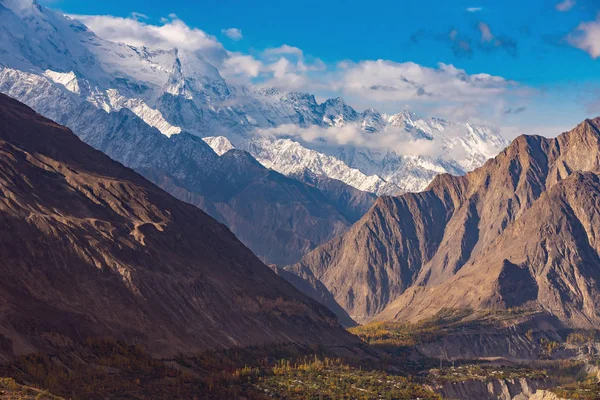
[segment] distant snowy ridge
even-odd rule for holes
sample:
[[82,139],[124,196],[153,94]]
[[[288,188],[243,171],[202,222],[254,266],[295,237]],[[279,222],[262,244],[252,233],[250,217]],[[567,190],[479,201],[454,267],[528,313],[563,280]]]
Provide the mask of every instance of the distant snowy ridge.
[[[217,69],[198,53],[179,49],[159,50],[114,43],[100,38],[81,23],[39,5],[34,0],[0,0],[0,77],[7,79],[0,86],[17,97],[39,105],[38,111],[61,106],[43,100],[50,94],[32,86],[36,84],[33,74],[43,80],[45,88],[54,85],[77,99],[107,112],[117,112],[125,108],[168,137],[185,132],[205,138],[214,148],[211,137],[226,137],[231,146],[248,151],[262,164],[286,175],[294,176],[306,169],[316,175],[341,181],[358,189],[379,194],[388,194],[422,190],[438,173],[462,174],[479,166],[507,145],[505,140],[488,127],[465,123],[456,123],[436,118],[421,118],[407,111],[394,114],[382,114],[373,109],[358,112],[340,98],[330,99],[320,103],[310,94],[232,85],[225,81]],[[275,135],[266,135],[262,132],[287,126],[308,129],[315,127],[322,130],[324,137],[311,140],[281,130]],[[338,143],[327,141],[328,129],[350,129],[355,129],[358,142]],[[399,144],[405,143],[434,148],[435,152],[421,154],[407,151],[401,144],[392,148],[374,139],[382,136]],[[25,72],[22,78],[12,79]]]
[[218,136],[216,137],[204,137],[203,140],[214,150],[216,154],[220,156],[231,150],[236,148],[233,145],[226,137],[222,136]]
[[[307,170],[318,176],[322,176],[341,181],[362,191],[384,194],[393,194],[399,192],[400,188],[383,180],[377,176],[367,176],[358,170],[350,167],[336,158],[302,146],[298,143],[288,139],[279,139],[271,140],[261,137],[255,137],[250,139],[238,142],[239,148],[248,152],[258,161],[266,167],[288,176],[297,176]],[[227,138],[221,136],[204,138],[205,142],[210,145],[217,154],[221,155],[235,147]]]

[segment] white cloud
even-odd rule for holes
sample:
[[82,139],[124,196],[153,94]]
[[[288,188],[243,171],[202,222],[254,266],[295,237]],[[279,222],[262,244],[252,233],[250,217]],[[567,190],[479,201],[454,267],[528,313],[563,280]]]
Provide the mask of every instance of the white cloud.
[[470,7],[466,8],[466,11],[468,12],[475,13],[473,12],[478,12],[482,11],[483,8],[481,7]]
[[582,22],[572,33],[568,35],[567,40],[569,44],[586,52],[593,58],[596,59],[600,56],[600,15],[596,21],[586,22]]
[[348,125],[337,127],[322,127],[314,125],[303,127],[293,124],[285,124],[273,128],[259,129],[258,133],[264,136],[274,138],[293,138],[308,143],[318,143],[319,145],[336,146],[350,145],[354,146],[379,149],[384,148],[391,149],[401,155],[438,157],[448,150],[443,148],[441,143],[425,139],[412,139],[404,129],[400,127],[372,133],[365,135],[356,125]]
[[480,22],[478,25],[478,28],[481,34],[481,42],[484,43],[488,43],[494,40],[494,36],[491,31],[489,25],[484,22]]
[[267,79],[261,83],[261,86],[270,87],[276,87],[285,90],[294,91],[298,90],[309,91],[314,83],[308,75],[306,65],[302,61],[296,62],[291,61],[285,57],[280,57],[278,60],[272,63],[265,65],[265,73],[268,74]]
[[201,51],[208,61],[217,63],[226,56],[226,51],[220,42],[214,37],[199,29],[190,27],[182,21],[174,14],[170,14],[168,18],[162,18],[162,25],[153,25],[140,21],[139,14],[135,17],[126,18],[104,15],[69,15],[80,21],[102,38],[115,42],[124,43],[138,47],[145,46],[158,49],[171,49],[176,48],[193,51]]
[[555,8],[559,11],[561,12],[565,12],[570,10],[571,9],[576,5],[576,1],[574,0],[564,0],[557,4]]
[[238,53],[229,53],[229,57],[224,60],[223,65],[226,75],[239,75],[254,78],[259,76],[264,67],[263,63],[251,56]]
[[226,29],[223,29],[222,32],[225,35],[229,38],[233,40],[238,41],[242,39],[243,37],[242,32],[240,29],[236,28],[230,28]]
[[440,63],[435,67],[426,67],[412,62],[398,63],[385,60],[355,62],[346,62],[324,77],[322,81],[312,83],[317,90],[325,90],[330,95],[341,95],[351,104],[358,108],[372,107],[385,112],[395,112],[402,108],[410,108],[426,115],[434,115],[456,121],[468,121],[487,124],[493,119],[505,117],[503,113],[507,99],[516,100],[529,97],[532,93],[514,82],[501,77],[482,73],[470,74],[451,65]]
[[365,61],[355,64],[346,64],[341,72],[341,79],[333,84],[337,89],[350,94],[359,95],[377,101],[434,101],[438,100],[459,101],[473,100],[473,98],[495,96],[504,91],[513,84],[503,78],[486,74],[467,74],[464,70],[458,69],[451,65],[440,63],[437,68],[428,68],[412,62],[399,63],[383,60]]
[[[177,48],[198,53],[217,68],[224,77],[239,83],[248,84],[259,77],[261,85],[269,85],[288,90],[308,90],[310,81],[307,75],[325,69],[324,63],[318,59],[307,62],[301,49],[285,44],[279,47],[266,49],[261,55],[264,61],[250,55],[227,51],[215,37],[199,29],[188,26],[174,14],[170,14],[168,18],[161,18],[162,25],[154,25],[144,22],[141,14],[137,13],[128,18],[103,15],[98,16],[74,15],[69,16],[81,21],[99,36],[110,41],[124,43],[138,47],[144,46],[152,48],[167,49]],[[235,27],[222,31],[228,36],[234,39],[243,37],[241,31]]]
[[[440,64],[436,67],[425,67],[412,62],[400,63],[385,60],[343,61],[328,66],[318,58],[307,56],[300,48],[287,44],[249,54],[228,51],[215,37],[197,28],[190,27],[173,14],[157,25],[149,24],[140,14],[127,18],[104,16],[74,16],[103,38],[136,46],[166,49],[179,48],[197,53],[217,68],[222,76],[234,83],[314,93],[320,97],[344,96],[356,107],[377,107],[385,111],[393,111],[409,103],[423,111],[440,111],[438,115],[455,119],[463,116],[467,118],[481,114],[483,108],[493,109],[501,97],[508,93],[515,84],[500,77],[483,74],[470,74],[451,65]],[[495,43],[496,39],[487,25],[480,25],[483,41]]]
[[276,48],[271,48],[264,50],[264,54],[269,56],[288,55],[293,55],[299,58],[303,58],[303,51],[299,48],[285,44]]

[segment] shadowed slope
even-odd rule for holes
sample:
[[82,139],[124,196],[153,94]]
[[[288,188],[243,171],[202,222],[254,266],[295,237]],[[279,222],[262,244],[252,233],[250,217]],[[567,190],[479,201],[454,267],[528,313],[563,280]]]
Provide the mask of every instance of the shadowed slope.
[[345,345],[356,340],[341,328],[331,313],[299,292],[267,268],[225,227],[195,207],[177,200],[132,171],[83,143],[70,131],[36,114],[29,108],[0,94],[0,257],[3,261],[0,267],[0,315],[1,355],[8,356],[30,351],[51,349],[91,336],[109,336],[145,344],[156,354],[171,354],[178,351],[189,352],[207,348],[293,341],[306,344]]

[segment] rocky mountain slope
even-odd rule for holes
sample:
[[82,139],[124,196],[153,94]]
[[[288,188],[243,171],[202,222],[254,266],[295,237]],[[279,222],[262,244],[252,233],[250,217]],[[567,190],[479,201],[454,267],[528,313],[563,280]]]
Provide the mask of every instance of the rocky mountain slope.
[[[553,382],[541,380],[529,380],[524,377],[519,379],[501,379],[488,382],[479,380],[469,380],[462,382],[457,382],[447,383],[435,388],[438,393],[445,399],[468,400],[474,399],[483,400],[513,400],[552,399],[552,397],[543,397],[543,393],[550,394],[544,390],[552,386]],[[554,400],[559,399],[555,397]]]
[[45,78],[32,74],[6,69],[0,72],[0,91],[19,98],[37,110],[46,110],[44,115],[70,127],[82,140],[135,170],[175,196],[198,206],[215,218],[224,223],[265,262],[284,265],[298,261],[307,252],[342,233],[374,204],[375,196],[361,192],[339,181],[331,188],[313,183],[303,184],[298,180],[286,177],[259,164],[247,154],[238,150],[219,156],[201,139],[186,132],[168,137],[146,123],[128,109],[107,113],[86,102],[80,101],[69,92],[54,85]]
[[[369,191],[365,191],[354,188],[344,183],[342,179],[334,179],[327,177],[327,174],[320,174],[314,173],[312,168],[308,165],[302,163],[310,157],[304,158],[302,154],[293,154],[288,157],[298,161],[291,169],[282,173],[319,190],[324,197],[328,199],[338,212],[344,216],[349,221],[356,222],[365,214],[374,203],[377,197]],[[202,139],[218,154],[223,155],[236,147],[226,138],[222,137],[210,137]],[[261,163],[267,167],[273,166],[268,162],[267,163],[263,157]],[[296,146],[295,142],[287,141],[296,149],[301,148]],[[325,160],[325,162],[335,163],[335,159]],[[247,147],[244,148],[250,152],[253,152]],[[257,143],[254,139],[250,142]]]
[[[46,116],[68,126],[87,143],[137,171],[177,196],[204,209],[212,216],[227,224],[239,238],[266,262],[283,265],[299,260],[301,256],[318,245],[340,234],[365,213],[374,202],[374,196],[357,190],[340,182],[317,185],[311,184],[305,185],[269,170],[238,152],[219,157],[196,136],[167,125],[160,112],[151,110],[143,103],[127,100],[114,89],[101,93],[88,81],[78,80],[75,73],[56,73],[46,69],[42,74],[0,67],[0,91],[18,98]],[[20,17],[29,16],[39,25],[59,26],[53,33],[75,29],[75,32],[52,38],[53,43],[85,33],[87,39],[99,46],[114,46],[132,57],[131,48],[106,43],[78,24],[39,6],[14,1],[9,9],[0,7],[0,17],[11,22],[15,30],[26,30],[31,21]],[[100,62],[78,43],[64,42],[60,54],[51,54],[56,48],[40,45],[49,38],[41,37],[31,43],[25,38],[6,38],[29,50],[24,53],[22,62],[35,61],[60,66],[72,55],[72,46],[91,57],[90,65],[78,66],[82,71],[87,66],[87,75],[103,76],[102,81],[109,79]],[[14,64],[18,51],[3,53],[4,62]],[[35,71],[37,67],[31,62],[26,69]],[[36,29],[31,34],[30,39],[40,35]],[[103,85],[122,84],[121,79]],[[14,35],[14,31],[6,31],[3,35]],[[331,181],[324,177],[319,182]]]
[[[480,164],[505,146],[504,140],[486,127],[454,123],[434,118],[420,118],[408,111],[389,116],[370,109],[360,114],[339,98],[318,103],[313,95],[229,84],[201,53],[177,49],[152,49],[107,41],[93,33],[82,23],[40,5],[34,0],[0,0],[0,91],[20,100],[42,114],[70,128],[87,143],[137,171],[177,196],[201,207],[212,216],[227,224],[239,238],[266,262],[282,265],[298,261],[302,255],[342,233],[368,210],[374,201],[374,195],[421,189],[438,173],[449,172],[459,174]],[[403,155],[395,150],[348,145],[342,146],[303,142],[292,131],[315,128],[320,130],[352,128],[368,139],[380,134],[396,135],[403,141],[426,141],[441,151],[434,156]],[[264,166],[308,185],[301,186],[252,163],[252,168],[245,169],[247,158],[229,155],[219,160],[194,137],[225,137],[232,147],[247,151]]]
[[596,237],[598,228],[600,153],[600,119],[587,120],[571,131],[552,139],[535,136],[521,136],[499,155],[477,170],[462,177],[439,175],[423,193],[380,198],[372,209],[344,235],[316,249],[287,270],[300,276],[311,275],[328,289],[342,308],[356,320],[389,319],[415,320],[425,318],[444,308],[524,308],[541,310],[556,317],[564,324],[574,327],[600,326],[600,319],[596,312],[600,299],[600,262]]
[[137,174],[84,143],[69,130],[39,115],[13,99],[0,95],[0,252],[2,258],[0,292],[2,303],[0,314],[1,353],[3,357],[39,350],[51,350],[89,337],[110,336],[147,345],[154,354],[163,355],[205,349],[289,341],[308,344],[343,345],[355,343],[355,338],[340,328],[334,316],[324,307],[303,295],[261,263],[228,229],[197,208],[176,199]]

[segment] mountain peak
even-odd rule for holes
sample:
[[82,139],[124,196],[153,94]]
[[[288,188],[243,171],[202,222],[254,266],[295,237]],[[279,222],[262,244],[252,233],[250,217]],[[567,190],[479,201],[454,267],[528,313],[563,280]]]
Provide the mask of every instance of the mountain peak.
[[376,115],[381,116],[381,113],[375,109],[373,108],[368,108],[364,110],[362,114],[366,116],[369,115]]
[[[438,175],[424,192],[406,194],[396,197],[381,197],[370,211],[344,235],[318,248],[304,257],[300,264],[312,271],[331,292],[347,313],[360,322],[369,320],[396,298],[396,304],[381,319],[400,314],[408,320],[421,318],[426,306],[436,299],[436,307],[449,307],[441,289],[431,298],[429,290],[411,290],[423,286],[434,288],[439,285],[449,292],[450,282],[455,284],[453,306],[476,308],[495,297],[494,275],[483,267],[495,268],[505,257],[505,253],[517,243],[529,243],[531,249],[538,245],[536,235],[544,236],[544,221],[570,208],[550,202],[567,201],[575,205],[573,212],[582,212],[583,221],[588,208],[594,216],[597,202],[578,200],[574,187],[582,184],[577,172],[600,173],[600,119],[584,121],[574,129],[554,139],[525,135],[517,137],[507,149],[481,167],[464,176]],[[467,280],[464,270],[470,274],[468,279],[477,282],[487,279],[486,293],[471,298],[465,292],[467,287],[457,284],[459,278]],[[539,221],[540,225],[526,235],[520,235],[527,227],[516,224],[544,197],[546,203],[526,225],[533,226],[532,221]],[[556,314],[565,323],[578,326],[583,318]],[[551,192],[564,193],[566,186],[574,195],[548,200],[546,194]],[[525,252],[522,248],[520,253],[511,250],[513,264],[522,265]],[[545,309],[552,300],[547,295],[532,300]],[[492,254],[489,249],[503,239],[511,244]],[[532,284],[538,285],[541,290],[560,290],[548,287],[547,281],[538,280]],[[512,289],[504,287],[502,296],[510,299]],[[574,264],[576,260],[564,260],[564,265]],[[572,239],[558,235],[557,241]],[[586,179],[588,186],[598,180]],[[546,260],[539,260],[539,265],[546,265]],[[562,242],[551,246],[561,248]],[[534,254],[544,256],[545,250]],[[412,300],[418,296],[420,305]],[[571,220],[566,217],[556,223]],[[594,226],[587,221],[582,226]],[[575,228],[564,228],[565,233]],[[566,309],[581,299],[576,299]]]
[[582,140],[587,141],[591,140],[597,142],[600,137],[600,116],[592,119],[587,119],[580,123],[575,128],[570,131],[565,133],[564,135],[569,137],[572,141],[574,137]]
[[325,104],[335,104],[346,105],[345,101],[344,100],[342,97],[338,96],[338,97],[326,99]]
[[388,118],[392,125],[414,125],[414,121],[420,118],[416,114],[405,109],[397,113],[390,115]]
[[238,149],[234,148],[229,149],[229,150],[222,154],[223,159],[229,158],[233,158],[238,161],[237,165],[247,166],[251,166],[262,167],[262,165],[249,153],[243,150]]
[[211,137],[204,137],[203,140],[220,156],[235,148],[229,139],[223,136],[213,136]]

